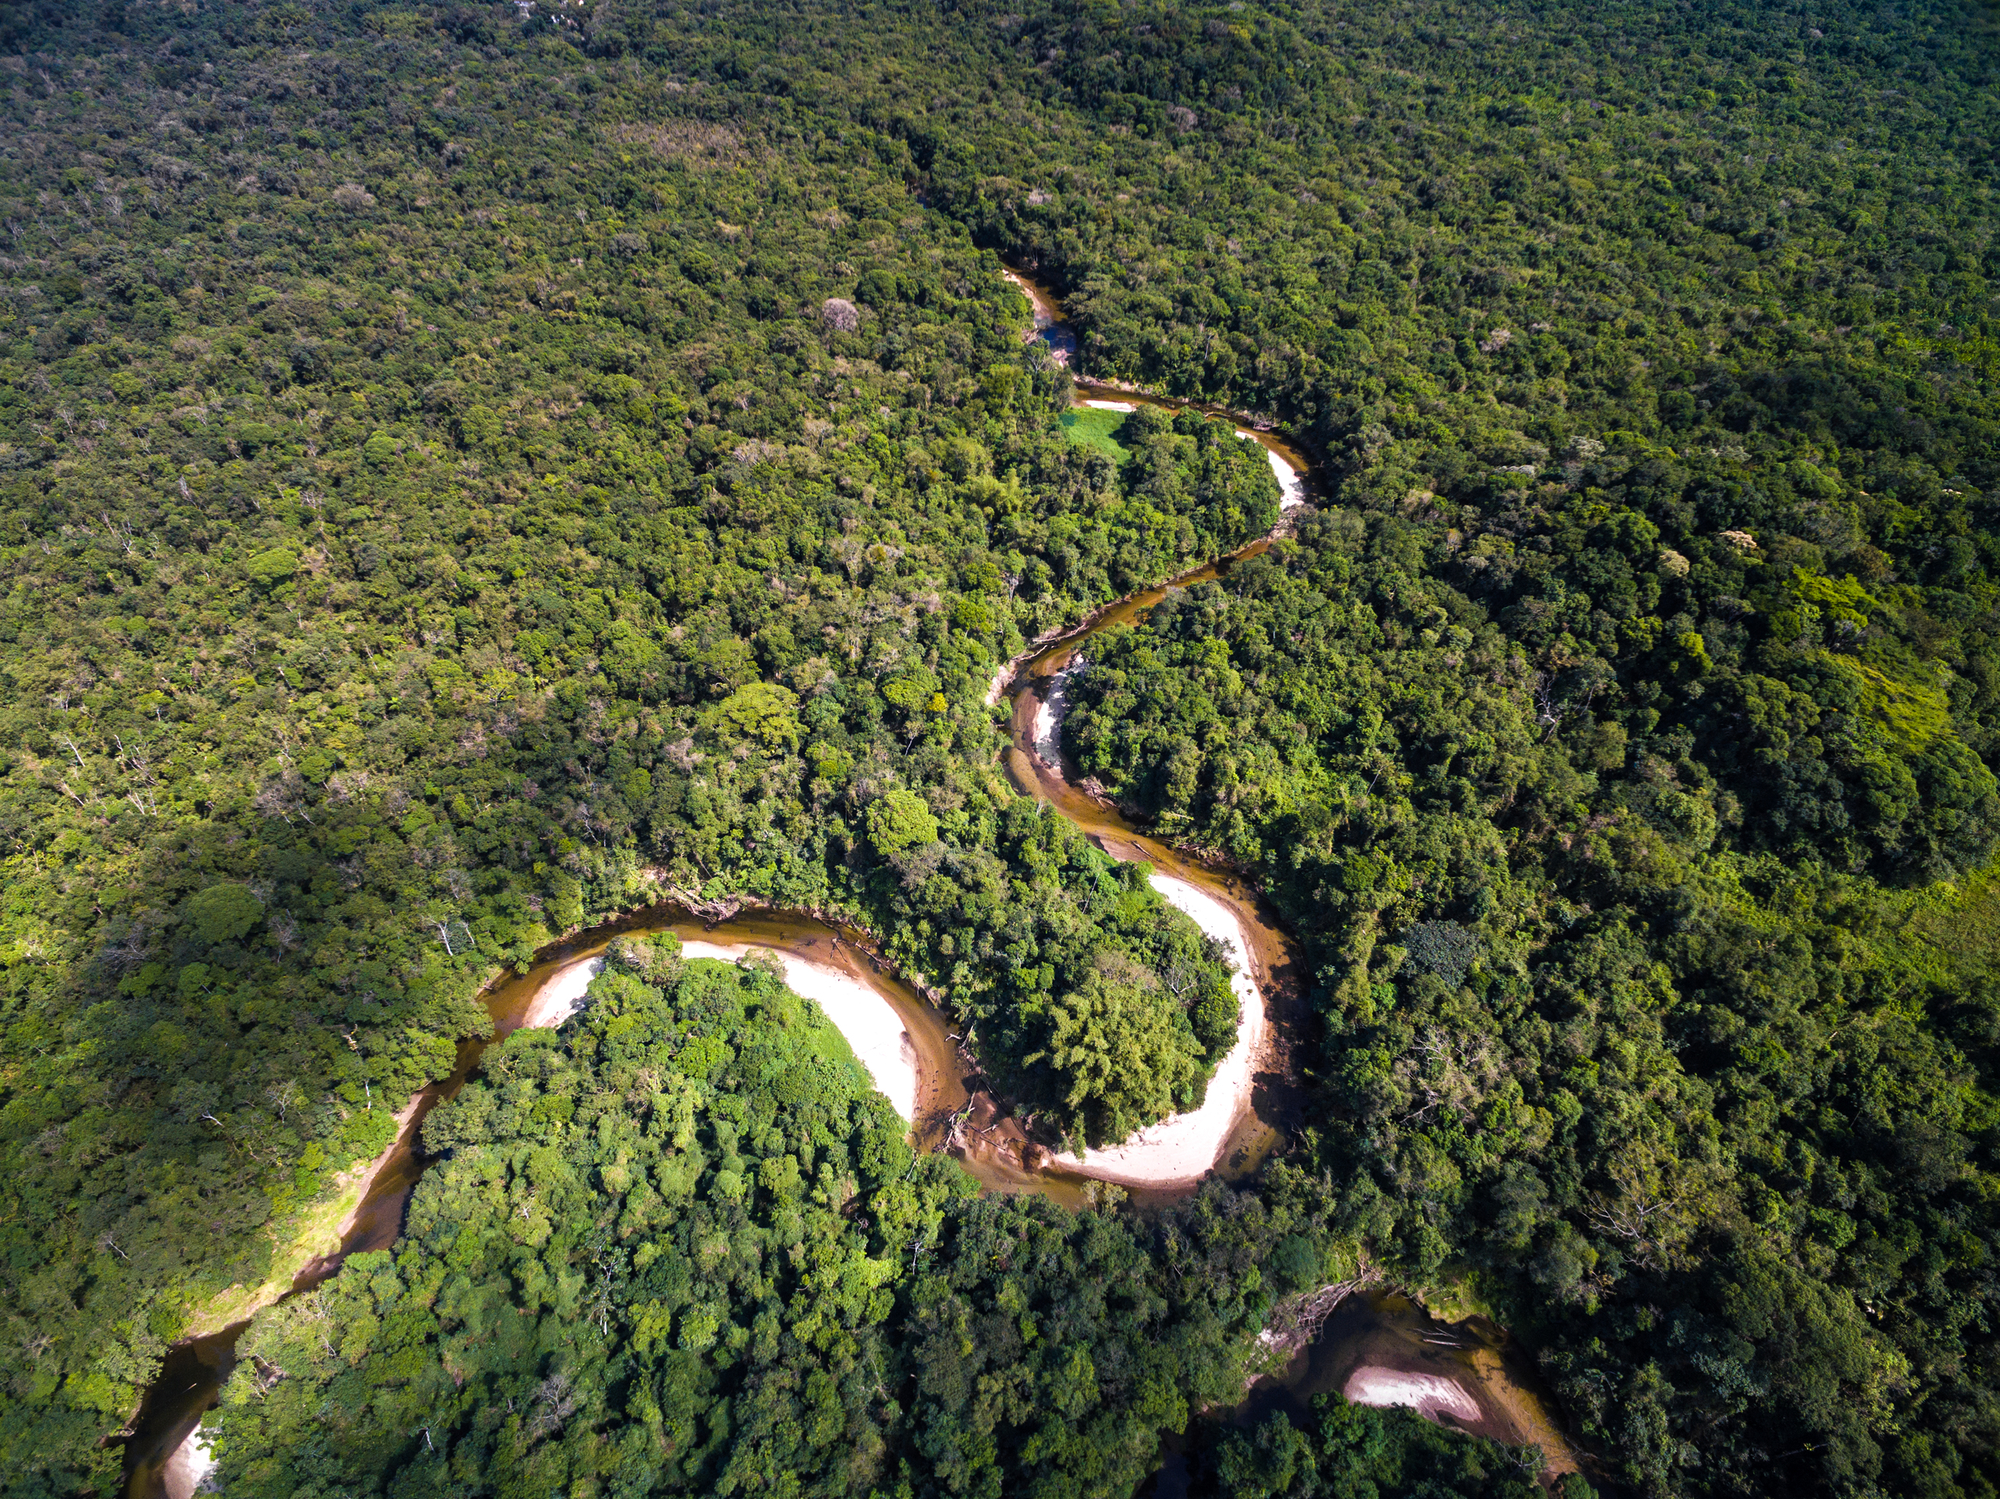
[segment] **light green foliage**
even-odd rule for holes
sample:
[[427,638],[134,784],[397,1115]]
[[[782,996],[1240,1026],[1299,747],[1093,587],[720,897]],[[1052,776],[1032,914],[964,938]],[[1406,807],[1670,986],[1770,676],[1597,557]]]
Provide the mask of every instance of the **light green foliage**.
[[1064,431],[1071,439],[1088,448],[1101,452],[1120,465],[1131,458],[1131,451],[1117,440],[1116,434],[1124,424],[1124,414],[1116,411],[1076,408],[1064,413],[1061,420]]
[[298,569],[298,559],[291,551],[281,548],[273,548],[250,556],[244,564],[245,573],[254,581],[265,584],[278,584],[294,576]]
[[720,705],[720,711],[727,725],[728,737],[758,743],[771,750],[796,750],[800,734],[796,694],[782,685],[756,681],[745,684]]
[[[1919,965],[1880,886],[1807,857],[1791,868],[1759,851],[1770,835],[1730,789],[1736,745],[1649,730],[1633,708],[1551,711],[1553,665],[1536,660],[1462,591],[1427,571],[1410,522],[1332,510],[1305,523],[1298,540],[1157,608],[1142,626],[1102,638],[1072,692],[1069,743],[1080,765],[1181,836],[1258,867],[1316,970],[1330,1106],[1313,1132],[1344,1197],[1344,1222],[1422,1276],[1455,1266],[1481,1272],[1515,1327],[1540,1341],[1567,1408],[1638,1484],[1697,1489],[1672,1432],[1704,1422],[1703,1467],[1760,1472],[1765,1429],[1863,1454],[1983,1344],[1981,1276],[1997,1178],[1981,1135],[2000,1114],[1991,1094],[1993,942],[1981,926],[1986,875],[1958,918],[1941,897],[1911,899]],[[1854,721],[1883,723],[1882,758],[1950,745],[1981,776],[1942,694],[1919,698],[1850,656],[1822,654],[1823,668],[1848,674]],[[1885,778],[1867,788],[1906,827],[1940,816],[1912,781]],[[1293,1461],[1282,1442],[1232,1450],[1236,1480]],[[1714,660],[1706,680],[1729,691],[1731,662]],[[1839,584],[1820,596],[1860,602]]]
[[955,1012],[966,1018],[1002,1093],[1028,1110],[1053,1114],[1070,1137],[1098,1145],[1123,1138],[1144,1121],[1199,1104],[1212,1069],[1234,1041],[1237,1008],[1221,958],[1191,922],[1171,916],[1137,865],[1117,863],[1091,846],[1069,821],[1012,797],[982,816],[992,828],[992,846],[968,849],[927,838],[935,816],[913,798],[889,792],[869,807],[870,835],[885,861],[871,876],[892,954],[942,976]]
[[1049,1008],[1050,1029],[1045,1051],[1024,1057],[1026,1063],[1046,1062],[1055,1075],[1064,1106],[1078,1119],[1090,1117],[1092,1137],[1116,1142],[1180,1107],[1198,1106],[1202,1091],[1197,1048],[1186,1015],[1156,1003],[1160,978],[1114,950],[1098,954],[1075,987],[1056,997]]
[[938,840],[939,822],[921,799],[909,791],[897,787],[885,793],[867,808],[867,822],[870,841],[877,853],[886,858],[925,847]]

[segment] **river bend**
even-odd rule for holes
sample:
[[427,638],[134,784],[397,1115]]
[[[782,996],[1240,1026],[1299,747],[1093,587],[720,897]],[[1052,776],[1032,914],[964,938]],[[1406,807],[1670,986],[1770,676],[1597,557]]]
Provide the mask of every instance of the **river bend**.
[[[1206,582],[1272,544],[1266,536],[1188,573],[1100,608],[1063,634],[1037,642],[997,672],[987,702],[1013,701],[1006,771],[1018,790],[1048,802],[1114,858],[1146,862],[1154,889],[1228,950],[1240,1013],[1238,1041],[1214,1072],[1202,1107],[1151,1126],[1119,1144],[1064,1157],[1029,1139],[965,1054],[947,1016],[887,966],[870,935],[801,913],[754,911],[715,923],[666,905],[624,917],[556,944],[524,975],[504,978],[485,995],[495,1041],[524,1026],[559,1025],[578,1008],[611,940],[623,934],[673,931],[689,957],[733,959],[758,949],[778,956],[790,988],[820,1005],[923,1147],[953,1152],[987,1190],[1042,1193],[1074,1206],[1090,1200],[1093,1180],[1118,1184],[1146,1202],[1184,1194],[1211,1172],[1235,1180],[1254,1171],[1277,1145],[1298,1099],[1288,1063],[1297,987],[1293,946],[1248,884],[1133,827],[1108,802],[1081,789],[1065,774],[1060,739],[1066,690],[1092,634],[1140,618],[1172,590]],[[1399,1404],[1508,1442],[1541,1442],[1552,1473],[1575,1466],[1523,1359],[1491,1323],[1437,1324],[1411,1302],[1379,1290],[1354,1296],[1281,1376],[1254,1386],[1244,1413],[1294,1408],[1324,1389],[1370,1404]],[[198,1419],[216,1401],[246,1319],[175,1345],[138,1411],[126,1449],[127,1499],[187,1499],[209,1464]],[[369,1169],[362,1198],[341,1229],[339,1248],[302,1266],[290,1285],[294,1294],[328,1278],[351,1253],[390,1247],[399,1235],[407,1199],[426,1163],[417,1145],[424,1116],[463,1087],[491,1040],[465,1039],[451,1076],[423,1090],[400,1115],[397,1140]],[[1232,421],[1239,436],[1263,446],[1281,490],[1281,531],[1314,490],[1308,460],[1266,424],[1219,408],[1169,401],[1133,388],[1075,378],[1075,402],[1099,409],[1195,409]],[[1036,337],[1066,366],[1078,347],[1051,292],[1011,268],[1005,275],[1030,299]]]

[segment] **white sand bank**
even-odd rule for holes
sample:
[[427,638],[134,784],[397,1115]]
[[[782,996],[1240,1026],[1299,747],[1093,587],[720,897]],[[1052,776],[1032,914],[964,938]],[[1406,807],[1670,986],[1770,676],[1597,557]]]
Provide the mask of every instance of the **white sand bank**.
[[1117,412],[1132,413],[1138,409],[1133,403],[1104,399],[1086,399],[1079,403],[1088,408]]
[[[1281,489],[1281,511],[1304,505],[1304,481],[1301,473],[1276,452],[1266,449],[1266,457]],[[1249,437],[1253,435],[1246,432],[1239,432],[1238,436]]]
[[[751,949],[771,951],[783,962],[787,987],[816,1004],[846,1040],[877,1086],[904,1120],[913,1121],[918,1091],[917,1056],[900,1017],[886,999],[860,979],[833,965],[817,963],[755,943],[720,943],[701,940],[684,940],[680,946],[684,957],[717,959],[731,963]],[[603,960],[594,958],[577,962],[555,972],[532,1000],[522,1026],[556,1026],[575,1012]]]
[[601,956],[583,959],[559,969],[549,977],[535,994],[521,1020],[521,1028],[557,1027],[578,1010],[590,983],[604,965]]
[[[917,1053],[898,1013],[880,993],[860,979],[833,965],[819,963],[768,948],[784,963],[786,983],[794,992],[817,1003],[830,1022],[840,1031],[881,1092],[905,1121],[914,1120],[918,1090]],[[757,944],[720,944],[702,941],[683,941],[682,952],[688,958],[717,958],[731,962]]]
[[1191,1113],[1175,1115],[1134,1135],[1118,1146],[1085,1151],[1082,1156],[1065,1158],[1092,1176],[1133,1185],[1162,1185],[1193,1180],[1218,1165],[1234,1124],[1251,1103],[1255,1056],[1265,1037],[1267,1018],[1264,998],[1249,969],[1250,941],[1238,917],[1226,903],[1193,883],[1154,872],[1150,882],[1164,899],[1191,917],[1202,931],[1231,948],[1232,984],[1241,1012],[1236,1042],[1210,1080],[1203,1105]]
[[197,1425],[169,1457],[161,1476],[167,1499],[190,1499],[215,1465],[210,1441],[211,1433]]
[[1345,1398],[1357,1404],[1379,1407],[1400,1406],[1413,1409],[1430,1421],[1444,1414],[1467,1423],[1477,1423],[1482,1413],[1474,1397],[1458,1383],[1445,1377],[1389,1369],[1365,1364],[1350,1376],[1342,1392]]

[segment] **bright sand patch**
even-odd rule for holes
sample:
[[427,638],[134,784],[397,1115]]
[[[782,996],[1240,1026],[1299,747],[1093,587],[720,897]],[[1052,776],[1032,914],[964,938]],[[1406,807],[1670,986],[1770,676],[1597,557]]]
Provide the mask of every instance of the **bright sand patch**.
[[1249,969],[1250,940],[1240,920],[1226,903],[1193,883],[1154,872],[1149,879],[1162,898],[1191,917],[1204,933],[1231,948],[1232,986],[1242,1011],[1236,1042],[1210,1079],[1203,1105],[1193,1112],[1176,1115],[1139,1132],[1118,1146],[1085,1151],[1081,1157],[1064,1158],[1092,1176],[1145,1187],[1197,1179],[1218,1164],[1235,1123],[1251,1102],[1255,1056],[1264,1039],[1267,1023],[1264,998]]
[[1444,1414],[1471,1425],[1481,1419],[1481,1409],[1472,1395],[1456,1382],[1445,1377],[1364,1365],[1351,1374],[1342,1392],[1345,1398],[1356,1404],[1379,1407],[1401,1406],[1413,1409],[1426,1418],[1434,1421]]
[[542,1028],[558,1026],[579,1008],[590,983],[603,966],[603,957],[593,957],[578,961],[558,970],[546,980],[530,1002],[520,1021],[520,1028]]
[[211,1433],[197,1425],[168,1459],[162,1475],[162,1481],[168,1499],[190,1499],[215,1464],[210,1442]]
[[[682,940],[681,951],[685,958],[733,961],[752,949],[772,952],[783,964],[787,987],[816,1004],[845,1039],[876,1085],[906,1122],[914,1119],[918,1089],[917,1055],[899,1014],[880,994],[861,979],[833,965],[818,963],[756,943],[725,944],[699,940]],[[553,974],[529,1007],[523,1026],[555,1026],[575,1012],[603,959],[582,960]]]
[[1136,404],[1106,399],[1087,399],[1077,403],[1089,408],[1117,412],[1130,413],[1137,410]]
[[[1304,505],[1304,482],[1300,472],[1275,452],[1265,449],[1267,459],[1281,489],[1281,511]],[[1251,437],[1249,433],[1239,432],[1238,436]]]

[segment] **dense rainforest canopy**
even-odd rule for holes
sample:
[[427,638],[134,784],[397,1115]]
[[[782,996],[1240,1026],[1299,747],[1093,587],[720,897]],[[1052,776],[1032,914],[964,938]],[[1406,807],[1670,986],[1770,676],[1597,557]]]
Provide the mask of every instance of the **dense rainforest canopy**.
[[1239,1389],[1243,1343],[1271,1300],[1250,1269],[1288,1239],[1307,1281],[1321,1273],[1316,1246],[1288,1230],[1312,1214],[1312,1203],[1270,1205],[1217,1189],[1158,1220],[1063,1210],[1039,1198],[985,1197],[948,1157],[917,1154],[838,1036],[766,970],[678,959],[673,939],[616,948],[581,1023],[563,1032],[518,1031],[488,1058],[484,1078],[426,1121],[427,1145],[450,1156],[420,1184],[399,1254],[357,1255],[331,1284],[259,1318],[225,1394],[227,1492],[279,1496],[353,1493],[392,1479],[397,1492],[685,1492],[1119,1494],[1152,1464],[1161,1433]]
[[[1062,292],[1086,372],[1271,415],[1322,460],[1320,510],[1274,550],[1101,644],[1076,687],[1069,750],[1125,804],[1257,878],[1306,949],[1311,1125],[1258,1181],[1157,1215],[977,1198],[948,1162],[912,1156],[837,1040],[770,976],[633,949],[564,1033],[513,1037],[431,1131],[405,1240],[254,1325],[220,1428],[225,1486],[273,1492],[1132,1492],[1199,1410],[1231,1399],[1272,1305],[1373,1258],[1397,1278],[1479,1297],[1537,1348],[1598,1483],[1650,1494],[1991,1494],[2000,1475],[1994,1296],[2000,677],[1995,651],[1996,32],[1975,5],[1093,3],[951,9],[610,0],[554,5],[136,2],[0,10],[0,858],[0,1322],[16,1355],[0,1388],[0,1476],[11,1493],[106,1490],[139,1388],[219,1293],[281,1269],[303,1222],[483,1017],[481,984],[563,933],[652,899],[745,899],[845,914],[946,997],[1002,1091],[1068,1138],[1103,1141],[1196,1098],[1231,1034],[1219,956],[1139,879],[1007,787],[988,683],[1026,640],[1267,531],[1278,495],[1259,451],[1199,416],[1064,428],[1069,376],[1030,344],[1003,257]],[[1520,1465],[1472,1439],[1332,1402],[1311,1422],[1196,1442],[1195,1486],[1227,1494],[1522,1493]],[[1051,1059],[1051,1034],[1115,1013],[1144,1013],[1148,1066],[1083,1086]]]

